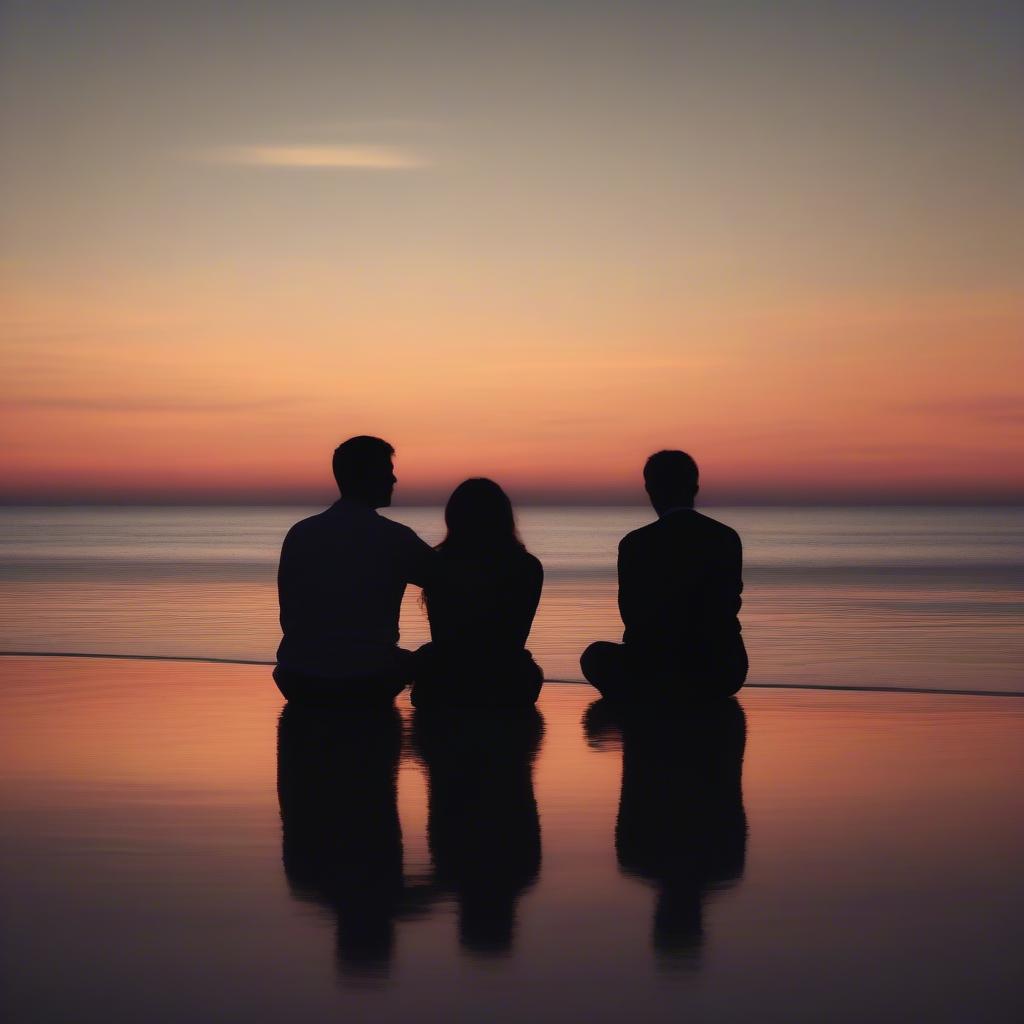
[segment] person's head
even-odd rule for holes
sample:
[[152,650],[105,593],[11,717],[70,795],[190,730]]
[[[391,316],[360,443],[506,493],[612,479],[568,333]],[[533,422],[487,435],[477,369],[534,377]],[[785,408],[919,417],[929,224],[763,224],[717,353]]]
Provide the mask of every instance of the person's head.
[[499,485],[488,478],[470,478],[458,485],[451,495],[445,509],[446,536],[438,547],[449,552],[522,548],[522,543],[518,535],[511,501]]
[[699,485],[699,476],[697,464],[691,456],[684,452],[676,450],[662,450],[650,456],[644,467],[644,479],[646,491],[655,510],[660,513],[674,507],[692,507]]
[[374,508],[390,506],[393,489],[396,482],[393,466],[394,448],[380,438],[362,435],[350,438],[336,448],[333,455],[332,468],[340,493],[344,498],[358,501]]

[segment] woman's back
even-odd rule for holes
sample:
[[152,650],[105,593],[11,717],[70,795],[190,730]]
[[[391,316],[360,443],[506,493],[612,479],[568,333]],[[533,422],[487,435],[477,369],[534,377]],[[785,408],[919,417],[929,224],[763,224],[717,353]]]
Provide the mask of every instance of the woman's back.
[[441,549],[441,570],[425,596],[433,642],[441,649],[454,654],[460,649],[474,654],[491,653],[496,656],[520,650],[525,647],[539,601],[543,582],[543,569],[538,559],[522,547],[503,551],[450,553]]
[[527,551],[517,535],[511,503],[500,486],[487,479],[470,479],[456,487],[444,511],[448,534],[438,547],[440,570],[424,593],[433,641],[417,651],[418,667],[412,698],[418,708],[432,704],[533,704],[539,692],[544,675],[525,648],[543,586],[542,563]]

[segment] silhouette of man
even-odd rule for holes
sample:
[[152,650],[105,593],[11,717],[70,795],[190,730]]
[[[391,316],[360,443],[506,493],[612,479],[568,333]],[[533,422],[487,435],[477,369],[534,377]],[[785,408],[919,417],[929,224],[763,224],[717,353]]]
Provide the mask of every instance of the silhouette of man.
[[292,526],[285,539],[279,564],[278,585],[282,634],[274,677],[285,699],[358,703],[390,703],[411,679],[411,653],[398,647],[400,606],[407,583],[423,586],[432,574],[437,554],[409,528],[379,515],[376,510],[390,505],[394,485],[393,448],[380,438],[359,435],[342,443],[333,454],[333,471],[342,497],[331,507]]
[[640,701],[670,697],[728,696],[736,692],[746,679],[748,663],[738,621],[742,587],[742,549],[739,535],[729,527],[695,511],[693,506],[698,487],[698,469],[694,460],[682,451],[660,451],[649,458],[644,468],[645,487],[659,519],[626,535],[620,543],[618,557],[619,607],[624,626],[623,643],[595,642],[581,656],[582,673],[605,697],[613,701]]

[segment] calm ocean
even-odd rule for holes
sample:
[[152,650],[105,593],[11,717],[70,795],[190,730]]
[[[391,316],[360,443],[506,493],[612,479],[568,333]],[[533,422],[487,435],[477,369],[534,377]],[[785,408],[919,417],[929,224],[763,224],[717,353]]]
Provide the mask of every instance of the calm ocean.
[[[751,659],[751,683],[845,686],[882,686],[1007,691],[1024,689],[1024,508],[719,508],[703,510],[739,529],[745,544],[745,590],[742,623]],[[289,524],[314,510],[300,508],[0,508],[0,650],[204,657],[272,661],[278,639],[275,573],[279,544]],[[545,589],[529,645],[550,679],[579,680],[578,654],[593,639],[618,639],[621,630],[615,606],[615,551],[620,535],[651,518],[640,508],[524,508],[519,514],[522,536],[546,567]],[[440,508],[399,508],[388,512],[434,543],[443,532]],[[402,643],[413,647],[428,638],[417,590],[409,590],[403,611]]]

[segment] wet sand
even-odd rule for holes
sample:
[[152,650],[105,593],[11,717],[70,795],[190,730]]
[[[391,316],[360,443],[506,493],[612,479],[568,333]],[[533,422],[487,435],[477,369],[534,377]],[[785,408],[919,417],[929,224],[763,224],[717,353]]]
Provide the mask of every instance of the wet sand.
[[401,698],[396,715],[357,724],[327,716],[285,715],[267,669],[249,666],[0,658],[0,851],[4,929],[2,1000],[5,1020],[22,1021],[424,1020],[1014,1020],[1021,1011],[1024,702],[1016,698],[749,690],[723,715],[622,722],[604,713],[584,685],[548,684],[535,716],[499,719],[468,715],[424,721]]

